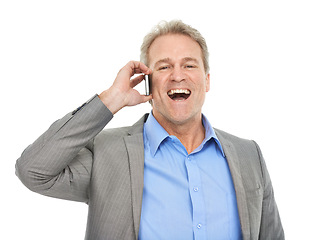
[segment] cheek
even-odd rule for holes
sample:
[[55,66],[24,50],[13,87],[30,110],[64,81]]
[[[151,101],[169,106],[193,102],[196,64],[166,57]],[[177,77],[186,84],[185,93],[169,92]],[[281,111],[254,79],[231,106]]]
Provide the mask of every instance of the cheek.
[[162,92],[162,87],[164,84],[163,85],[164,80],[159,76],[156,75],[156,76],[151,77],[151,87],[152,93],[157,94],[161,92]]
[[195,82],[196,88],[197,91],[202,92],[204,93],[209,92],[210,88],[210,82],[208,78],[204,79],[206,78],[202,77],[199,76],[199,82]]

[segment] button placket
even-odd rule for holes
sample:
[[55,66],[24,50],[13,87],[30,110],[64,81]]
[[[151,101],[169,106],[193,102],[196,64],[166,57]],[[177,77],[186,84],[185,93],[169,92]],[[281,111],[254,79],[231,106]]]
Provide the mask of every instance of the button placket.
[[192,205],[193,213],[192,218],[193,216],[193,229],[195,235],[195,239],[204,239],[206,235],[206,230],[205,225],[206,219],[205,202],[204,197],[201,190],[200,192],[201,182],[200,170],[196,161],[193,156],[189,155],[190,156],[186,156],[186,160],[185,162],[187,170],[190,196]]

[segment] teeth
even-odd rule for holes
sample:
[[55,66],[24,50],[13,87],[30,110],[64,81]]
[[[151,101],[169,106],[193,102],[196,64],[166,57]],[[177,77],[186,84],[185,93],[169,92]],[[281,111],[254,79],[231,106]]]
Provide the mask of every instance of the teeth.
[[170,96],[174,94],[182,94],[183,93],[188,95],[189,93],[190,95],[190,91],[186,89],[173,89],[175,90],[170,90],[168,93],[169,97]]

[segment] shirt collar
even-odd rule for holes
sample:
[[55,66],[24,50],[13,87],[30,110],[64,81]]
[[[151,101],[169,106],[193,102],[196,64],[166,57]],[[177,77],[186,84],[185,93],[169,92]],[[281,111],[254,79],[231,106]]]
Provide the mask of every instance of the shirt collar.
[[145,136],[146,136],[149,143],[151,152],[153,155],[153,157],[156,153],[160,144],[162,143],[162,141],[168,137],[169,137],[169,135],[165,130],[157,121],[154,117],[152,113],[151,111],[144,125]]
[[214,140],[218,146],[224,158],[225,156],[225,154],[222,147],[220,142],[213,128],[208,120],[205,115],[202,115],[203,127],[204,125],[205,131],[205,138],[201,145],[205,144],[205,143],[211,139],[215,139]]
[[[163,127],[156,120],[151,112],[148,117],[144,125],[145,136],[146,136],[149,143],[151,152],[154,156],[156,153],[160,145],[169,135]],[[215,132],[207,118],[203,115],[202,114],[202,119],[205,130],[205,138],[202,143],[201,146],[202,146],[207,142],[212,139],[214,139],[214,140],[218,146],[224,158],[226,156],[225,155],[222,147],[219,140],[216,135]]]

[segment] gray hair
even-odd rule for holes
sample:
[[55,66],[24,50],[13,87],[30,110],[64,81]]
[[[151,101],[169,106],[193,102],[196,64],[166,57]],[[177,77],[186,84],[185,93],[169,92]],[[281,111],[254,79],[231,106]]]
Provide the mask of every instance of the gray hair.
[[201,48],[204,67],[206,73],[209,73],[209,54],[207,45],[205,40],[199,31],[184,23],[180,20],[173,20],[169,22],[165,21],[161,22],[152,29],[150,33],[149,33],[144,37],[143,42],[141,46],[141,50],[140,61],[144,63],[145,65],[149,66],[149,49],[154,40],[158,37],[168,34],[180,34],[185,35],[191,38],[197,42]]

